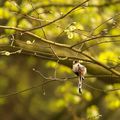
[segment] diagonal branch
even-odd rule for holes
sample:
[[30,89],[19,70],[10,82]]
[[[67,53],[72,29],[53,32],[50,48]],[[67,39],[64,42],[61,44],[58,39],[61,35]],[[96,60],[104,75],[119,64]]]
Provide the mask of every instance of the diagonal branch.
[[85,1],[84,2],[79,4],[73,8],[65,14],[54,20],[46,24],[32,28],[27,30],[28,31],[36,30],[37,29],[42,28],[47,26],[60,20],[64,18],[69,15],[69,14],[75,10],[79,7],[83,5],[90,0],[87,0]]
[[[98,61],[94,58],[92,56],[88,55],[85,53],[81,52],[81,50],[79,50],[70,46],[71,45],[57,43],[46,39],[44,38],[42,38],[32,33],[27,31],[25,33],[24,30],[19,28],[7,26],[4,26],[0,25],[0,28],[7,29],[12,29],[23,33],[32,36],[30,37],[34,37],[34,38],[42,41],[46,43],[54,45],[60,47],[66,48],[73,51],[78,53],[88,58],[94,62],[96,64],[104,68],[109,71],[115,75],[120,76],[120,72],[117,71],[113,69],[110,69],[109,66],[106,65]],[[79,41],[79,45],[81,43],[81,44],[88,41],[99,38],[110,37],[120,37],[120,35],[112,35],[114,36],[110,35],[106,35],[108,36],[100,36],[88,39],[84,41],[80,42]]]
[[70,47],[72,48],[78,45],[91,41],[98,39],[105,38],[109,38],[109,37],[113,38],[116,37],[120,37],[120,34],[116,35],[104,35],[100,36],[102,35],[98,36],[92,37],[88,39],[86,39],[75,44]]
[[[42,78],[46,80],[45,82],[39,83],[33,86],[19,91],[10,93],[11,94],[1,95],[0,94],[0,98],[7,98],[11,96],[15,96],[15,95],[23,93],[34,89],[38,88],[47,84],[51,82],[65,82],[67,80],[72,79],[77,77],[60,78],[50,78],[45,76],[39,71],[33,68],[33,72],[34,71],[39,74]],[[97,91],[105,93],[112,92],[120,90],[120,88],[116,88],[107,90],[105,90],[98,88],[92,86],[87,84],[87,83],[84,82],[84,85],[91,89],[93,89]],[[96,77],[94,76],[87,76],[88,78],[91,77]],[[100,76],[98,77],[102,77],[104,76]]]

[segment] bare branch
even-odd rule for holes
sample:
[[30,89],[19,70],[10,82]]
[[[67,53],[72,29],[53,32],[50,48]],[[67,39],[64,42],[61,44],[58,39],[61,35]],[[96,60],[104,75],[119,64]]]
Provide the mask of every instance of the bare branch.
[[109,21],[114,19],[115,18],[119,17],[120,16],[120,12],[116,14],[112,17],[104,21],[99,25],[93,29],[90,33],[91,36],[95,31],[96,30],[103,25]]
[[105,93],[118,91],[120,90],[120,88],[117,88],[106,90],[94,87],[85,83],[84,81],[83,83],[84,85],[91,89],[96,90],[96,91]]
[[108,37],[112,38],[116,37],[120,37],[120,35],[99,35],[101,36],[97,36],[86,39],[71,46],[71,48],[72,48],[83,43],[84,43],[98,39],[103,38],[110,38]]
[[63,82],[56,79],[50,80],[52,79],[48,80],[42,83],[38,84],[35,85],[29,88],[19,91],[10,93],[11,94],[1,95],[0,98],[4,98],[17,95],[18,94],[26,92],[37,88],[41,87],[41,86],[51,82],[56,81]]
[[27,31],[25,33],[23,29],[18,28],[14,27],[4,26],[0,25],[0,28],[7,29],[12,29],[16,30],[20,32],[24,32],[22,33],[27,34],[31,36],[44,42],[50,44],[61,47],[66,48],[82,55],[93,61],[96,65],[97,64],[102,67],[114,74],[118,76],[120,76],[120,73],[117,71],[113,69],[111,69],[106,65],[98,61],[94,58],[92,56],[88,55],[86,53],[80,52],[82,51],[75,48],[72,47],[75,46],[79,44],[85,43],[85,42],[93,40],[99,38],[114,37],[120,37],[120,35],[111,35],[103,36],[99,36],[85,40],[81,42],[79,42],[79,43],[72,46],[66,44],[62,44],[51,41],[44,38],[42,38],[32,33]]
[[60,20],[64,18],[69,15],[69,14],[75,10],[79,7],[83,5],[84,4],[90,0],[87,0],[79,4],[73,8],[65,14],[54,20],[46,24],[39,26],[26,30],[27,31],[31,31],[42,28],[47,26]]
[[[46,80],[45,82],[41,83],[39,83],[29,88],[19,91],[10,93],[11,94],[1,95],[0,94],[0,98],[6,98],[11,96],[15,96],[15,95],[23,93],[34,89],[38,88],[51,82],[56,82],[54,81],[59,82],[65,82],[67,80],[72,79],[77,77],[62,78],[49,78],[45,76],[39,71],[34,68],[33,67],[33,71],[34,71],[39,74],[42,78]],[[86,85],[88,87],[97,91],[106,93],[120,90],[120,88],[117,88],[108,90],[104,90],[99,88],[93,87],[92,86],[85,83],[83,84]],[[101,76],[99,77],[101,77],[105,76],[103,75]],[[92,76],[87,76],[90,77],[94,77]]]
[[107,39],[106,41],[102,41],[91,45],[81,50],[82,52],[86,50],[88,50],[88,49],[101,44],[106,44],[111,42],[115,43],[119,43],[120,41],[120,40],[110,40],[108,41]]

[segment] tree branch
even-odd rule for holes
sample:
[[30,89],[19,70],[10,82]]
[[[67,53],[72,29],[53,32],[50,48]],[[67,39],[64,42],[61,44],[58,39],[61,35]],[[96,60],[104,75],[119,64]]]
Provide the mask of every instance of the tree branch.
[[64,18],[69,15],[69,14],[75,10],[79,7],[83,5],[84,4],[90,0],[87,0],[79,4],[73,8],[65,14],[54,20],[46,24],[39,26],[26,30],[27,31],[31,31],[42,28],[47,26],[60,20]]
[[[25,33],[24,30],[19,28],[6,26],[1,26],[0,24],[0,28],[7,29],[11,29],[16,30],[25,34],[30,35],[30,36],[42,41],[46,43],[54,45],[59,47],[66,48],[73,51],[74,52],[78,53],[88,58],[94,62],[96,64],[104,68],[109,71],[115,75],[120,76],[120,73],[117,71],[113,69],[110,69],[109,66],[106,65],[101,63],[102,62],[97,61],[96,59],[91,56],[90,56],[85,53],[81,52],[82,51],[75,48],[72,48],[74,47],[66,44],[62,44],[51,41],[44,38],[42,38],[32,33],[27,31]],[[78,43],[80,44],[84,43],[84,42],[99,38],[100,38],[104,37],[102,38],[107,37],[120,37],[120,35],[115,35],[111,36],[100,36],[88,39],[84,41]]]

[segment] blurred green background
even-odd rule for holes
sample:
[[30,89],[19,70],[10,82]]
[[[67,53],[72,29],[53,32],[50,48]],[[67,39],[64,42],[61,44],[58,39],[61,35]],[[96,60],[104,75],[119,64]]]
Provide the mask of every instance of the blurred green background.
[[[0,120],[119,120],[120,116],[120,91],[117,91],[105,93],[92,89],[86,86],[83,86],[83,94],[79,95],[77,91],[77,78],[67,80],[64,82],[51,82],[39,87],[13,96],[5,97],[0,97]],[[120,36],[120,0],[91,0],[71,13],[66,17],[42,29],[38,29],[31,31],[35,34],[41,37],[55,42],[67,44],[72,45],[87,38],[91,33],[93,37],[99,35],[118,35],[118,37],[107,37],[93,41],[91,41],[83,45],[82,50],[102,63],[107,65],[111,68],[113,68],[119,71],[120,57],[120,50],[119,45]],[[0,96],[10,94],[14,92],[23,90],[39,84],[46,80],[33,70],[33,68],[37,69],[44,75],[51,78],[54,77],[55,73],[57,78],[65,78],[74,76],[74,73],[72,71],[72,59],[70,60],[57,61],[57,59],[51,60],[56,57],[51,51],[48,44],[35,39],[28,35],[20,33],[14,30],[8,29],[4,29],[0,27]],[[7,26],[16,27],[21,28],[25,30],[41,25],[45,24],[57,18],[66,13],[70,10],[75,6],[84,1],[82,0],[14,0],[0,0],[0,26]],[[103,90],[106,89],[120,88],[120,78],[102,77],[98,78],[97,75],[101,74],[102,75],[109,73],[108,71],[101,67],[97,65],[90,63],[82,62],[88,69],[88,75],[93,75],[93,77],[86,77],[85,82],[93,87],[99,88]],[[54,49],[58,56],[66,56],[75,57],[77,53],[73,53],[66,49],[52,46]],[[107,21],[102,25],[94,30],[98,26],[105,21]],[[112,19],[107,20],[112,17]]]

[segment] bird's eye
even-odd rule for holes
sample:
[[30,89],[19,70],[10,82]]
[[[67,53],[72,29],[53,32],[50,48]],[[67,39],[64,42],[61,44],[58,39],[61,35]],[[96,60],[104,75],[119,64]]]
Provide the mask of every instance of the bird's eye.
[[73,62],[77,63],[77,61],[75,61]]
[[75,60],[74,62],[73,60],[73,64],[75,64],[79,62]]

